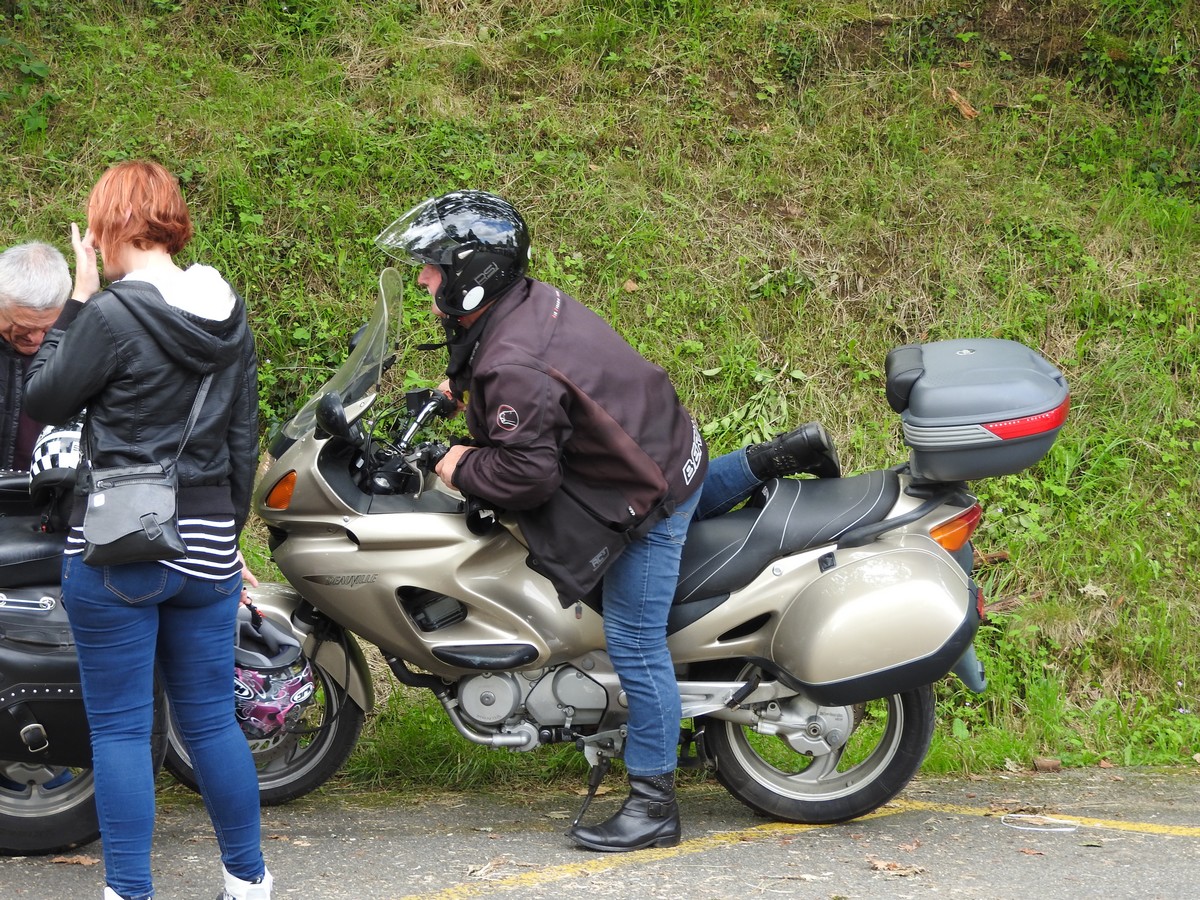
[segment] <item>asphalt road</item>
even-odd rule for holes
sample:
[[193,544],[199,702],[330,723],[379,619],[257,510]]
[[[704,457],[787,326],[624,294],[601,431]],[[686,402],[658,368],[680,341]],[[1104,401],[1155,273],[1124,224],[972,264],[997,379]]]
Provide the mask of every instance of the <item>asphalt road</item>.
[[[579,798],[565,793],[439,794],[421,799],[323,791],[284,807],[263,810],[265,854],[277,881],[274,897],[341,900],[463,900],[470,898],[548,900],[571,896],[618,900],[752,898],[970,898],[974,900],[1108,898],[1193,898],[1200,894],[1200,774],[1200,769],[1170,772],[1108,769],[965,779],[918,778],[891,804],[866,818],[834,827],[809,827],[766,822],[727,796],[715,782],[688,786],[682,793],[684,841],[676,848],[627,854],[597,854],[574,849],[563,834]],[[154,865],[158,900],[211,900],[219,891],[219,857],[203,808],[190,795],[177,788],[160,793]],[[98,843],[61,856],[0,859],[0,899],[100,900],[103,876]],[[612,778],[613,792],[597,800],[588,819],[595,820],[614,809],[623,793]]]

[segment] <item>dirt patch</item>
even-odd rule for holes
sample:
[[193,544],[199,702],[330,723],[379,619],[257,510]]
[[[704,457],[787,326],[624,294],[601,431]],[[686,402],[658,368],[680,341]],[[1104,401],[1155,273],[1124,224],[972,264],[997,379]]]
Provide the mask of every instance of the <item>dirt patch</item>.
[[1094,19],[1093,13],[1080,5],[1036,2],[1032,0],[992,0],[984,3],[976,21],[981,35],[992,45],[1006,52],[1019,62],[1034,69],[1065,68],[1073,62],[1083,48],[1083,38]]
[[979,43],[997,53],[1005,53],[1022,66],[1035,70],[1061,70],[1071,66],[1083,48],[1084,35],[1094,22],[1094,13],[1081,4],[1044,2],[1037,0],[987,0],[975,15],[946,14],[942,16],[884,16],[848,24],[829,38],[828,55],[843,68],[854,68],[886,58],[904,57],[909,63],[922,57],[931,62],[961,53],[964,43],[956,36],[968,32],[977,33]]

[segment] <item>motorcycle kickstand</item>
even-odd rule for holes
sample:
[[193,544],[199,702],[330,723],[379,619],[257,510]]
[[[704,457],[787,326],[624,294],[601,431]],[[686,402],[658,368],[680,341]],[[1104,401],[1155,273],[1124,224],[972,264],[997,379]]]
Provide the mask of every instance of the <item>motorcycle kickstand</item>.
[[573,828],[578,826],[594,798],[599,787],[611,767],[611,757],[603,756],[590,768],[588,780],[588,790],[581,807],[571,826]]

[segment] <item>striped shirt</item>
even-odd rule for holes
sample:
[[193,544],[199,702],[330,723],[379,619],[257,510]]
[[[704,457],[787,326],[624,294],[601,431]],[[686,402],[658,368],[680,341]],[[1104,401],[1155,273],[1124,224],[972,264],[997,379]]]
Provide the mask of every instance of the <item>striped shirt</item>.
[[[233,518],[179,518],[179,531],[187,550],[187,555],[180,559],[160,561],[162,565],[192,577],[214,581],[222,581],[243,570],[238,555],[237,535]],[[68,534],[65,554],[71,555],[82,553],[85,543],[81,526],[72,526]]]

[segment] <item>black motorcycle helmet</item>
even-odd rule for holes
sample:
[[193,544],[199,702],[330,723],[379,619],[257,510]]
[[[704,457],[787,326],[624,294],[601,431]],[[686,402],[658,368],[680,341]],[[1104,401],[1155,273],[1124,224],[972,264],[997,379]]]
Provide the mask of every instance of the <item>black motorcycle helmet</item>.
[[530,244],[528,229],[522,217],[512,205],[494,194],[476,190],[458,190],[421,202],[395,221],[376,238],[376,245],[394,259],[416,265],[433,264],[441,270],[442,283],[434,298],[437,307],[446,315],[456,320],[471,313],[500,295],[526,273]]

